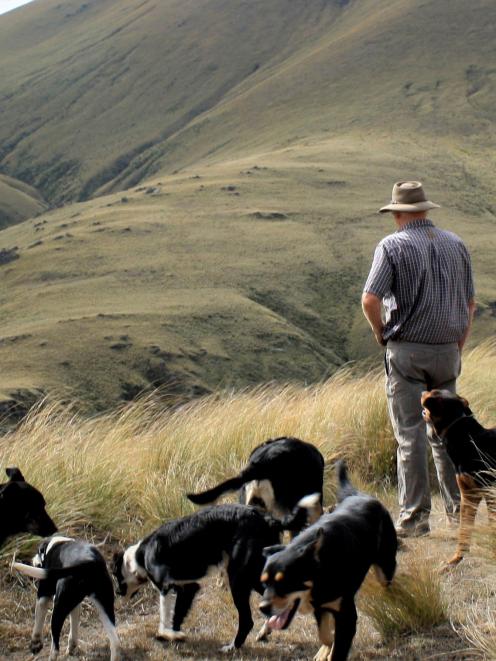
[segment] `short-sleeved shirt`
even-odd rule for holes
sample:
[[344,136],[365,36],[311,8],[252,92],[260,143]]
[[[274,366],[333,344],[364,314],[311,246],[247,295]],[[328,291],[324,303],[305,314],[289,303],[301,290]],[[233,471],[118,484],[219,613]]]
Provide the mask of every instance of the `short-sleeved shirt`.
[[382,240],[376,248],[372,266],[364,288],[365,292],[372,293],[382,300],[386,314],[383,336],[384,341],[396,340],[430,344],[456,343],[463,335],[469,323],[469,301],[475,296],[470,256],[464,243],[456,234],[436,228],[430,220],[422,219],[413,221]]

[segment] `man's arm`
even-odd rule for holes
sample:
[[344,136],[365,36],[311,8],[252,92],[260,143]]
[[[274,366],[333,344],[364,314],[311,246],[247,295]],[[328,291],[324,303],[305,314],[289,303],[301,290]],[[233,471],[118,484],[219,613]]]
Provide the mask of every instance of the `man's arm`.
[[384,346],[386,343],[382,337],[383,325],[381,314],[381,300],[375,295],[365,291],[362,296],[362,310],[374,334],[375,338],[379,345]]
[[461,352],[469,335],[471,329],[476,306],[474,299],[470,299],[468,303],[469,318],[467,327],[464,333],[458,342],[458,347]]

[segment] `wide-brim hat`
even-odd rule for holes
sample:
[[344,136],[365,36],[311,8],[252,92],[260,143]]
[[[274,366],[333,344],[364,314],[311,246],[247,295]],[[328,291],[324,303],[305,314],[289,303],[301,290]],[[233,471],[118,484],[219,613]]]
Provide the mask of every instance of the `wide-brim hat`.
[[393,187],[391,202],[380,209],[380,213],[391,212],[405,212],[410,213],[428,210],[441,207],[439,205],[427,200],[421,181],[407,181],[405,182],[396,182]]

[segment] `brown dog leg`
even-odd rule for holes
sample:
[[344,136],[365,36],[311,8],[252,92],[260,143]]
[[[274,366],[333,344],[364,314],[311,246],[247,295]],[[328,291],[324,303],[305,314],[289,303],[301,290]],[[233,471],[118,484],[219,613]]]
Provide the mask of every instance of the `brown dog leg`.
[[476,514],[482,495],[474,480],[470,475],[460,473],[457,477],[457,482],[460,489],[461,497],[460,520],[457,549],[452,557],[446,564],[450,567],[455,566],[462,560],[464,553],[469,551],[475,518]]

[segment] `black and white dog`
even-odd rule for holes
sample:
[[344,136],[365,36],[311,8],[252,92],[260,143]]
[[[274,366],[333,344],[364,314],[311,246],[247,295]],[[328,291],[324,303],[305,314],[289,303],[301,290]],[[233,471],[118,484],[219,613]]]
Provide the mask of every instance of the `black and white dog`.
[[244,504],[262,507],[277,518],[283,518],[291,513],[299,501],[308,494],[321,493],[320,507],[316,507],[313,514],[309,513],[312,522],[322,514],[322,503],[324,459],[321,453],[314,445],[292,437],[281,437],[268,440],[254,449],[249,457],[248,464],[239,474],[202,493],[186,495],[191,502],[200,505],[211,503],[225,493],[241,489],[240,500]]
[[57,529],[54,523],[45,510],[46,504],[42,494],[34,487],[26,482],[18,467],[6,468],[6,473],[10,480],[0,485],[0,547],[9,536],[25,532],[44,537],[55,533]]
[[[265,638],[272,629],[284,629],[289,626],[298,608],[314,613],[322,646],[314,661],[346,661],[356,630],[357,615],[354,598],[370,567],[374,566],[378,579],[386,586],[392,581],[396,566],[397,539],[394,525],[387,510],[377,499],[356,490],[349,482],[345,465],[341,461],[338,465],[339,490],[337,507],[332,513],[323,515],[318,521],[301,533],[287,546],[275,546],[264,551],[268,557],[261,579],[265,588],[260,610],[269,618],[259,638]],[[331,636],[332,620],[335,626],[334,642]]]
[[277,520],[256,508],[240,504],[227,504],[205,508],[186,517],[166,523],[146,538],[114,557],[114,572],[118,585],[118,593],[124,596],[131,596],[149,579],[160,594],[160,621],[158,637],[170,641],[184,640],[185,636],[180,627],[188,613],[202,581],[214,568],[225,568],[228,578],[233,600],[239,616],[238,629],[233,641],[220,650],[228,652],[241,647],[253,626],[250,604],[250,595],[253,590],[261,592],[260,576],[264,563],[263,548],[278,542],[283,529],[300,528],[307,515],[305,510],[319,501],[320,493],[306,498],[290,517],[283,521]]
[[43,541],[39,547],[37,555],[33,559],[33,566],[20,563],[13,563],[13,567],[22,573],[39,580],[35,613],[35,618],[30,647],[32,653],[36,654],[43,648],[42,633],[45,619],[52,597],[54,597],[54,605],[51,621],[52,643],[49,660],[54,661],[58,658],[60,634],[65,619],[70,615],[70,628],[68,648],[68,654],[73,654],[77,651],[80,613],[80,605],[84,598],[88,597],[96,607],[100,618],[110,643],[111,653],[111,661],[120,661],[120,644],[115,625],[113,584],[104,559],[96,547],[86,542],[60,536],[56,536]]

